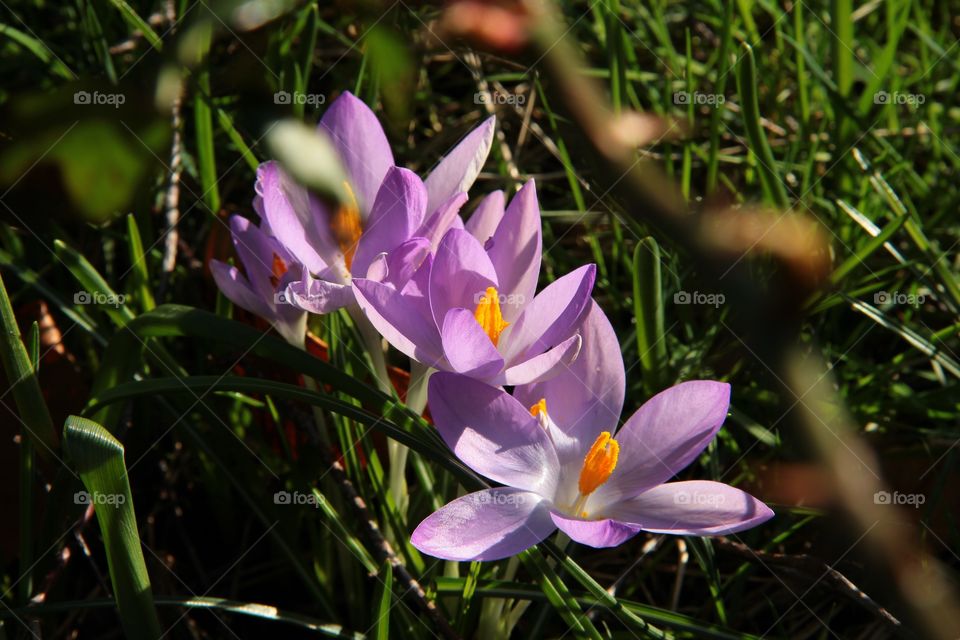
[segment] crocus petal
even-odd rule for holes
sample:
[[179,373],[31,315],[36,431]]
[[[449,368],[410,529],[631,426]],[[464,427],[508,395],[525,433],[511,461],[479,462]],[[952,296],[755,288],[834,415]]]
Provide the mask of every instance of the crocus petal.
[[387,172],[371,209],[358,245],[351,267],[353,275],[362,277],[367,271],[374,257],[383,252],[390,252],[411,237],[414,232],[422,225],[426,203],[426,191],[419,177],[407,169],[391,167]]
[[329,136],[345,167],[362,212],[369,212],[388,169],[395,164],[390,146],[382,127],[371,109],[350,92],[345,92],[333,102],[323,115],[318,128]]
[[502,309],[503,318],[511,323],[517,318],[526,304],[533,301],[540,269],[542,246],[540,213],[534,181],[530,179],[512,199],[487,246],[487,252],[495,268],[502,293],[507,294]]
[[431,414],[441,436],[457,457],[477,473],[502,484],[547,495],[552,494],[559,473],[557,457],[549,437],[529,411],[503,390],[465,376],[439,371],[430,378],[428,392]]
[[[285,179],[279,166],[271,160],[258,166],[256,189],[261,202],[261,214],[269,230],[278,240],[300,262],[316,273],[324,269],[327,265],[311,244],[306,228],[308,220],[307,212],[298,213],[291,202],[285,189],[285,183],[290,179]],[[309,208],[305,195],[301,206]]]
[[430,250],[429,242],[423,238],[412,238],[388,253],[380,254],[370,266],[366,277],[373,280],[385,282],[401,288],[407,283],[426,258]]
[[762,502],[741,490],[722,483],[707,481],[686,481],[669,483],[657,486],[627,501],[607,507],[604,514],[611,518],[652,532],[688,535],[722,535],[754,527],[771,518],[775,513]]
[[286,302],[311,313],[320,314],[328,313],[353,303],[355,300],[352,288],[348,285],[336,283],[312,277],[305,269],[303,277],[288,284],[283,294]]
[[464,230],[450,229],[442,239],[436,252],[430,279],[429,298],[437,326],[441,326],[448,310],[452,308],[475,309],[487,288],[497,286],[497,282],[495,270],[482,246],[474,237]]
[[625,390],[625,373],[618,339],[608,319],[596,302],[592,302],[585,316],[575,330],[582,336],[583,345],[577,358],[558,375],[546,381],[529,385],[517,386],[513,395],[525,406],[532,406],[540,400],[545,400],[548,414],[560,433],[552,433],[562,464],[576,460],[582,461],[585,446],[581,443],[591,444],[602,431],[616,432],[623,406]]
[[577,358],[581,348],[582,340],[580,335],[574,335],[548,351],[506,369],[501,375],[494,378],[491,382],[495,384],[512,385],[527,385],[546,380],[567,370],[570,364]]
[[455,194],[468,191],[479,174],[489,153],[495,129],[495,117],[490,117],[466,136],[437,164],[425,181],[428,193],[428,202],[427,211],[432,212],[445,201]]
[[228,299],[236,305],[248,311],[266,319],[272,319],[273,313],[271,306],[256,292],[252,288],[248,280],[237,268],[216,260],[211,260],[209,264],[211,272],[218,287]]
[[501,487],[472,493],[454,500],[429,516],[416,528],[411,537],[411,543],[421,552],[441,559],[458,561],[497,560],[512,556],[542,541],[556,529],[545,502],[538,494],[507,487]]
[[429,239],[431,246],[431,251],[436,252],[440,241],[449,230],[456,228],[463,229],[463,223],[459,215],[459,211],[468,198],[466,193],[457,193],[441,204],[436,211],[429,215],[415,235]]
[[292,265],[293,259],[275,239],[268,236],[248,219],[234,214],[230,219],[231,234],[235,249],[240,259],[252,290],[262,299],[271,302],[275,291],[273,280],[274,255],[284,260],[288,267]]
[[665,481],[690,464],[714,437],[725,419],[729,407],[730,389],[729,384],[713,381],[688,381],[664,390],[646,402],[615,435],[620,447],[619,463],[608,481],[597,490],[595,498],[602,503],[610,503],[634,496]]
[[441,333],[444,355],[454,371],[472,377],[484,379],[494,376],[502,370],[504,361],[486,333],[475,318],[473,312],[462,308],[449,309],[444,319]]
[[490,193],[482,199],[465,225],[465,229],[477,238],[483,245],[492,237],[504,215],[505,209],[505,194],[501,189]]
[[357,302],[370,322],[384,338],[400,351],[417,361],[433,366],[438,366],[444,362],[440,336],[426,303],[426,299],[405,295],[394,286],[365,279],[354,278],[352,284]]
[[542,352],[570,336],[592,303],[591,294],[596,272],[596,266],[589,263],[561,277],[546,287],[524,309],[517,321],[507,328],[501,336],[501,351],[509,366]]
[[621,544],[634,536],[642,529],[638,526],[632,525],[609,519],[597,520],[584,520],[570,517],[553,510],[551,517],[556,526],[573,540],[582,544],[597,548],[613,547]]

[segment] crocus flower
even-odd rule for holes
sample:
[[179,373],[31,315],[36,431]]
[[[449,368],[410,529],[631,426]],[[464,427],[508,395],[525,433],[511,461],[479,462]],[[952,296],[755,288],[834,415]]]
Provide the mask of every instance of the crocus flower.
[[[291,283],[289,291],[292,302],[313,313],[325,313],[353,303],[353,292],[349,285],[352,277],[369,277],[368,269],[377,257],[394,250],[413,238],[424,237],[432,247],[450,226],[463,226],[457,213],[488,155],[494,131],[494,118],[488,119],[470,133],[439,162],[424,181],[410,171],[396,167],[386,135],[374,114],[362,101],[347,92],[332,103],[319,123],[318,134],[328,136],[342,163],[347,177],[344,187],[349,201],[336,209],[293,182],[273,162],[261,166],[265,191],[263,198],[272,198],[276,206],[265,208],[267,222],[280,242],[284,244],[303,266],[300,274]],[[416,253],[410,256],[418,265],[424,256]]]
[[[230,220],[231,234],[235,249],[244,268],[245,274],[240,272],[236,267],[216,260],[210,261],[210,269],[218,286],[225,296],[238,306],[270,322],[287,341],[296,346],[303,347],[306,330],[306,312],[285,303],[283,293],[291,276],[290,269],[297,267],[295,259],[277,239],[269,234],[269,229],[261,229],[243,217],[234,215]],[[255,208],[263,207],[259,199],[255,204]]]
[[[497,385],[529,384],[549,377],[576,358],[582,338],[573,330],[589,306],[596,266],[589,264],[561,277],[534,296],[542,253],[540,214],[533,181],[526,183],[504,211],[502,198],[486,198],[465,229],[451,228],[405,284],[359,278],[353,280],[356,299],[373,326],[397,349],[419,362],[435,368],[459,373]],[[484,243],[477,238],[489,234]]]
[[594,304],[585,320],[583,352],[566,373],[541,383],[516,389],[514,396],[476,380],[449,373],[436,373],[429,382],[429,407],[440,434],[458,458],[477,473],[505,486],[478,491],[454,500],[425,519],[412,534],[412,544],[426,554],[449,560],[494,560],[509,557],[541,541],[558,528],[575,541],[594,547],[617,546],[641,531],[690,535],[720,535],[759,525],[773,515],[769,508],[743,491],[715,481],[665,482],[698,457],[720,428],[728,411],[730,385],[712,381],[691,381],[669,388],[649,400],[616,432],[623,396],[623,369],[616,337],[601,311]]

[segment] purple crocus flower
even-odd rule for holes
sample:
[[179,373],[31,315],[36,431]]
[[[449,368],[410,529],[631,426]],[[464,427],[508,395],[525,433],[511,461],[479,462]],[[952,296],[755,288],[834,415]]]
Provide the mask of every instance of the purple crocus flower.
[[[494,385],[513,385],[533,383],[554,375],[577,357],[582,339],[573,330],[589,306],[596,266],[589,264],[556,280],[535,296],[542,251],[540,216],[534,183],[530,180],[504,210],[502,194],[486,198],[464,229],[451,228],[405,284],[357,277],[353,281],[356,299],[371,323],[394,347],[422,364],[480,379]],[[388,253],[387,262],[395,257]]]
[[[286,340],[296,346],[303,347],[306,330],[306,312],[284,302],[284,291],[291,276],[290,270],[297,267],[295,259],[283,245],[270,235],[269,230],[258,227],[245,218],[235,215],[230,218],[231,234],[235,249],[244,268],[245,275],[235,267],[216,260],[210,261],[210,269],[219,288],[234,304],[269,321]],[[254,207],[261,210],[265,203],[259,198]]]
[[[411,171],[394,166],[394,158],[385,134],[374,113],[359,99],[347,91],[332,103],[319,123],[318,132],[329,137],[345,169],[348,202],[335,209],[291,180],[273,163],[263,164],[259,173],[272,175],[268,188],[277,206],[266,209],[266,220],[280,242],[284,244],[303,266],[298,278],[291,282],[288,292],[293,303],[313,313],[326,313],[352,303],[354,299],[350,283],[352,277],[370,277],[369,270],[374,261],[414,238],[427,238],[426,251],[452,226],[463,227],[457,213],[488,155],[494,132],[494,118],[488,119],[470,133],[443,158],[424,181]],[[410,252],[409,247],[402,251],[414,265],[419,265],[426,252]]]
[[624,372],[617,339],[603,313],[594,303],[583,323],[584,351],[567,372],[542,383],[516,388],[514,396],[465,376],[437,372],[430,380],[429,397],[432,416],[442,437],[459,459],[479,474],[506,486],[483,490],[458,498],[427,517],[412,534],[412,544],[426,554],[449,560],[498,560],[533,546],[559,528],[574,540],[596,548],[619,545],[641,531],[689,535],[720,535],[753,527],[772,517],[773,511],[747,493],[722,483],[706,481],[664,482],[691,463],[715,436],[727,415],[730,387],[715,381],[690,381],[665,390],[648,401],[614,435],[624,395]]

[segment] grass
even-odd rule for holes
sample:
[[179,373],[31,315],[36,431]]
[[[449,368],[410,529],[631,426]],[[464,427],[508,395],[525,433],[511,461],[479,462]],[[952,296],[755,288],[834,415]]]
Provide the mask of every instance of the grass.
[[[881,637],[899,634],[874,602],[912,628],[915,620],[837,508],[835,494],[796,424],[806,398],[784,395],[774,364],[758,359],[736,321],[752,312],[719,299],[706,283],[726,275],[697,273],[691,255],[607,187],[618,179],[601,171],[562,97],[533,51],[489,53],[443,35],[436,25],[440,6],[292,3],[256,29],[238,3],[169,3],[177,21],[166,19],[166,2],[27,2],[0,8],[0,265],[25,346],[12,335],[5,344],[7,426],[0,488],[9,523],[0,543],[4,581],[0,619],[5,638],[31,637],[34,621],[45,637],[120,637],[117,614],[109,605],[117,556],[95,520],[70,498],[83,488],[49,431],[74,413],[90,416],[121,441],[146,569],[164,637],[432,637],[444,627],[469,638],[486,610],[520,611],[514,637]],[[336,95],[349,89],[377,108],[400,162],[422,173],[492,108],[502,133],[471,196],[536,178],[544,220],[544,284],[589,260],[599,265],[595,295],[617,329],[628,373],[627,416],[653,392],[682,379],[715,378],[733,383],[733,411],[717,441],[683,476],[742,485],[772,504],[778,516],[762,527],[720,540],[641,535],[619,548],[600,551],[552,540],[512,561],[446,567],[409,546],[409,531],[432,509],[479,481],[447,455],[440,440],[402,405],[376,392],[347,315],[314,319],[310,329],[329,346],[329,366],[260,332],[264,326],[220,297],[204,264],[230,256],[227,213],[252,214],[254,166],[270,157],[264,134],[275,116],[293,112],[312,124]],[[923,497],[917,508],[890,509],[890,519],[913,522],[912,546],[941,560],[955,580],[960,542],[956,518],[960,301],[957,261],[960,151],[956,25],[945,2],[618,1],[562,3],[569,31],[616,111],[640,110],[676,120],[675,131],[638,152],[666,171],[693,208],[711,211],[748,204],[802,212],[817,221],[830,243],[830,273],[799,319],[799,346],[823,356],[829,376],[874,457],[849,473],[882,475],[891,491]],[[409,510],[405,516],[388,495],[387,437],[411,447]],[[172,167],[180,164],[176,262],[164,271]],[[272,100],[277,90],[322,96],[291,109]],[[77,91],[123,97],[123,104],[77,105]],[[774,281],[772,264],[748,261],[756,287]],[[314,497],[310,505],[276,505],[278,490]],[[78,304],[78,291],[114,296],[110,305]],[[513,100],[478,105],[479,85]],[[317,432],[308,404],[319,407],[328,429]],[[171,154],[171,126],[180,127],[181,151]],[[788,299],[796,292],[766,288],[765,297]],[[415,579],[436,611],[410,592]],[[37,355],[32,357],[32,322],[39,322]],[[318,380],[319,391],[301,385],[301,374]]]

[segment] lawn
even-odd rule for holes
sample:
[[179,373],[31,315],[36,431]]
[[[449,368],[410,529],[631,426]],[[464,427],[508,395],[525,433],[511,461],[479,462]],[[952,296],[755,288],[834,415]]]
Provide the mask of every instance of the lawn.
[[960,109],[960,22],[949,2],[804,0],[335,2],[280,0],[39,0],[0,4],[0,299],[2,373],[0,638],[955,638],[960,635],[958,446],[960,439]]

